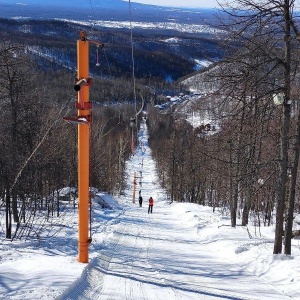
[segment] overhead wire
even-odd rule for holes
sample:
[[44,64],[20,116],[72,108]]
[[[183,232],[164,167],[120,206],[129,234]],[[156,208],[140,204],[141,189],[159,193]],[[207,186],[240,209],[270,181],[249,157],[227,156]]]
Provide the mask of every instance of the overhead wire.
[[[89,173],[89,181],[90,179],[89,185],[90,189],[89,190],[89,222],[90,226],[89,233],[89,242],[91,242],[93,233],[92,232],[92,199],[93,193],[91,189],[92,185],[92,138],[93,122],[93,118],[92,113],[91,113],[89,125],[90,128],[89,133],[90,131],[89,144],[89,153],[90,157],[89,166],[90,164]],[[91,9],[92,20],[90,20],[91,28],[91,36],[95,35],[95,37],[97,33],[100,33],[101,39],[103,40],[102,32],[95,29],[96,23],[97,23],[95,11],[92,1],[93,0],[89,0],[89,2]],[[112,73],[105,49],[106,48],[100,47],[103,51],[107,64],[110,75],[112,76]],[[96,67],[100,66],[99,59],[99,45],[97,45],[96,52]]]
[[[93,242],[92,241],[92,191],[92,174],[93,176],[92,167],[92,137],[93,137],[92,133],[93,125],[93,121],[92,110],[90,111],[89,134],[89,226],[89,243]],[[92,0],[89,0],[92,12],[92,17],[94,20],[91,27],[91,33],[93,32],[96,22],[95,12],[93,7]],[[99,63],[99,47],[97,44],[97,53],[96,51],[97,58],[96,67]]]
[[[138,117],[137,108],[137,104],[136,85],[135,66],[134,50],[133,35],[132,16],[132,11],[131,0],[128,0],[129,15],[130,35],[131,51],[132,71],[133,92],[134,97],[135,109],[135,114],[134,119],[135,117],[136,136],[138,138],[137,118]],[[132,154],[134,154],[135,147],[134,142],[134,125],[132,128],[132,137],[131,146]]]
[[96,23],[95,14],[94,8],[92,2],[92,0],[89,0],[90,5],[91,7],[92,13],[92,17],[94,20],[92,27],[91,25],[91,29],[92,31]]
[[[134,96],[135,108],[135,124],[136,125],[132,127],[132,145],[131,143],[132,152],[133,156],[135,151],[134,146],[134,136],[133,131],[135,126],[136,129],[136,138],[137,144],[139,143],[138,136],[138,125],[137,121],[138,115],[142,112],[144,104],[144,99],[141,93],[139,93],[141,97],[142,101],[142,105],[138,112],[137,109],[137,92],[136,85],[135,64],[134,51],[133,34],[132,17],[132,13],[131,0],[127,0],[129,1],[129,14],[130,34],[131,50],[132,70],[133,91]],[[140,180],[140,187],[139,196],[141,196],[142,178],[142,171],[140,171],[141,175]],[[142,159],[142,166],[143,164],[143,157]]]
[[[96,23],[97,23],[95,10],[93,5],[92,0],[89,0],[89,3],[91,8],[92,14],[92,19],[95,21],[90,21],[91,25],[91,33],[96,35],[96,29],[95,31]],[[109,74],[112,78],[112,72],[111,68],[107,55],[105,47],[102,47],[101,49],[104,55],[106,62]],[[96,65],[97,67],[100,66],[99,59],[99,47],[97,47],[96,56]],[[99,33],[101,37],[101,40],[103,40],[103,36],[102,32],[97,30],[97,33]]]
[[135,105],[135,110],[137,113],[136,96],[136,87],[135,70],[135,65],[134,52],[133,35],[132,17],[132,11],[131,4],[131,0],[129,0],[129,15],[130,33],[131,51],[132,69],[133,90]]

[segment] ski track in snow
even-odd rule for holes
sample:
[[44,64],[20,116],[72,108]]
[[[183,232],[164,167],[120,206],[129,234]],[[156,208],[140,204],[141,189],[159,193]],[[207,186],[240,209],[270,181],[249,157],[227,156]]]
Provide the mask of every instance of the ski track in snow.
[[[99,249],[98,257],[93,258],[77,281],[57,299],[59,300],[74,299],[111,300],[146,300],[150,299],[165,300],[222,299],[243,300],[268,299],[277,300],[292,299],[272,285],[239,266],[235,261],[221,260],[220,254],[215,255],[212,242],[211,251],[207,252],[207,244],[211,242],[206,236],[199,236],[196,232],[192,234],[183,221],[174,214],[163,190],[157,188],[158,180],[155,163],[150,157],[151,151],[148,145],[148,136],[146,124],[142,122],[139,134],[140,146],[127,164],[127,187],[126,194],[119,201],[125,208],[114,222],[114,227],[113,237],[104,249]],[[137,192],[140,188],[143,198],[143,207],[139,208],[137,203],[133,204],[132,184],[134,172],[142,176],[140,185],[138,179]],[[151,195],[154,199],[153,214],[147,214],[148,199]],[[204,227],[210,220],[200,219]],[[110,226],[112,222],[108,222],[105,226]]]

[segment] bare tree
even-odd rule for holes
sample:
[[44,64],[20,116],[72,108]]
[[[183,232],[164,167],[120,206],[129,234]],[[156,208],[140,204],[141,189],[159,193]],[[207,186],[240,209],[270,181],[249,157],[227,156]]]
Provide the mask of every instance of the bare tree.
[[[289,158],[289,130],[291,122],[291,86],[298,63],[294,54],[298,50],[293,41],[292,30],[293,21],[295,17],[294,11],[295,1],[286,0],[270,1],[237,0],[230,10],[224,8],[228,13],[231,25],[234,29],[233,36],[238,43],[243,49],[247,49],[246,54],[237,58],[243,60],[245,64],[256,55],[259,58],[256,65],[260,69],[264,65],[264,71],[259,74],[253,82],[253,88],[257,91],[259,86],[263,86],[265,90],[259,89],[259,95],[270,95],[270,100],[272,94],[280,93],[284,93],[284,101],[281,107],[280,142],[280,150],[278,154],[279,168],[276,213],[276,225],[274,247],[274,254],[282,253],[283,218],[287,196],[287,174]],[[251,71],[252,63],[245,70]],[[248,78],[241,74],[241,80]],[[237,55],[233,55],[236,59]]]

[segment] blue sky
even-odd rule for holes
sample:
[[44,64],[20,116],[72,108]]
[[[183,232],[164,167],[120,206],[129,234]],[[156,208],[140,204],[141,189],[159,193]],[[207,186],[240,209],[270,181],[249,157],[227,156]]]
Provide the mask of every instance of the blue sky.
[[158,5],[162,6],[166,6],[183,7],[181,6],[188,7],[198,7],[196,8],[205,7],[216,7],[217,5],[217,1],[215,0],[131,0],[131,2],[136,2],[140,3]]

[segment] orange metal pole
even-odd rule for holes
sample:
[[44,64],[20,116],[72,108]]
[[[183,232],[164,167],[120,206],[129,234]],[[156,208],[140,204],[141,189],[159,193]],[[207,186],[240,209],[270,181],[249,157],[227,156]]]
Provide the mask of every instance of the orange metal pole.
[[[89,232],[89,194],[89,129],[90,131],[89,124],[79,124],[78,127],[78,186],[79,208],[79,237],[78,246],[79,254],[78,261],[84,263],[88,262]],[[85,78],[89,78],[89,43],[86,39],[85,32],[80,32],[80,40],[77,41],[77,69],[78,67],[77,75],[79,80]],[[78,93],[78,103],[83,104],[89,101],[89,86],[83,85]],[[80,109],[78,112],[78,116],[82,117],[87,116],[88,120],[90,113],[88,109]]]

